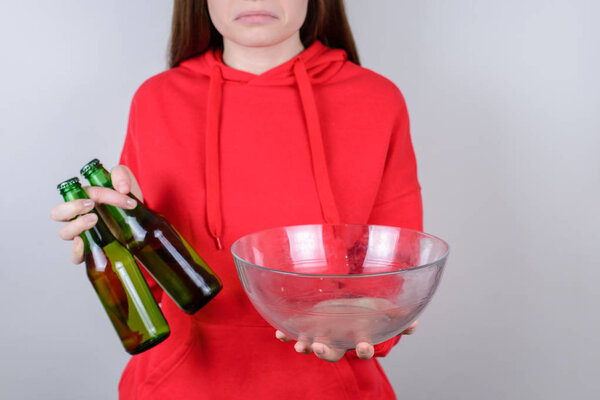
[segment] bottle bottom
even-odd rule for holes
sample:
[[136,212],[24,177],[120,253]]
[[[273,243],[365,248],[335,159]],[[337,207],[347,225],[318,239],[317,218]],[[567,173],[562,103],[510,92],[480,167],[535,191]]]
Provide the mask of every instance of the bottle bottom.
[[184,306],[180,306],[181,309],[188,314],[193,314],[198,311],[208,303],[222,290],[222,286],[220,286],[215,290],[208,296],[204,296],[196,302],[188,304]]
[[169,337],[170,333],[170,331],[168,331],[158,336],[148,340],[140,344],[140,345],[135,348],[131,350],[127,350],[128,354],[135,355],[141,353],[157,345],[162,342]]

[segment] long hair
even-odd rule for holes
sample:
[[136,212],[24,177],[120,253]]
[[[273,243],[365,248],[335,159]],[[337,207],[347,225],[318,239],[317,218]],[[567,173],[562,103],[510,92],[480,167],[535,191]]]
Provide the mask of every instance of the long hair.
[[[174,0],[174,5],[171,36],[169,48],[169,67],[175,67],[185,60],[197,56],[210,49],[223,48],[223,38],[212,23],[209,14],[206,0]],[[304,47],[310,46],[315,40],[319,40],[326,46],[345,50],[348,55],[348,59],[356,64],[360,63],[355,43],[346,14],[343,0],[309,0],[306,19],[300,30],[300,36]]]

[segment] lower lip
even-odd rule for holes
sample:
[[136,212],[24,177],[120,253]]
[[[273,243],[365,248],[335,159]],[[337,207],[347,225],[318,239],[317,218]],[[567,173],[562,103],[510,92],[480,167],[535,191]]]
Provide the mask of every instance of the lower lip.
[[237,18],[237,21],[239,21],[243,23],[253,24],[254,23],[264,23],[269,22],[275,20],[275,17],[267,15],[247,15],[249,16],[244,16]]

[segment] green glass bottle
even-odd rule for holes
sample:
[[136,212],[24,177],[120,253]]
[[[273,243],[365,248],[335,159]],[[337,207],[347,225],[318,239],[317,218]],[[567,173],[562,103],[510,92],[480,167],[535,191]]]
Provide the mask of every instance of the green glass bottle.
[[[106,206],[107,210],[121,230],[124,243],[158,283],[180,308],[186,313],[193,314],[215,297],[222,287],[222,282],[187,242],[167,220],[161,215],[152,211],[131,194],[129,195],[139,203],[134,210],[127,210],[112,206]],[[113,188],[110,174],[96,158],[82,168],[81,173],[92,185]]]
[[[84,243],[84,252],[87,275],[122,342],[127,352],[133,355],[144,351],[158,344],[167,338],[170,333],[169,327],[146,282],[132,254],[116,240],[94,208],[91,212],[98,215],[98,221],[94,227],[79,234]],[[90,198],[82,188],[78,178],[72,178],[59,184],[58,189],[65,201]]]

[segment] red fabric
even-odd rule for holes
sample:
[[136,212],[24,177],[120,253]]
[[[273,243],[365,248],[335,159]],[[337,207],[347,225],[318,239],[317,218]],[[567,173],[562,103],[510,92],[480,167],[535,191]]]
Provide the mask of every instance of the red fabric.
[[216,65],[212,67],[211,78],[208,93],[207,122],[206,127],[205,169],[206,189],[207,219],[210,233],[215,238],[218,249],[222,249],[221,237],[222,233],[222,216],[221,201],[220,168],[219,127],[221,114],[222,84],[222,78],[220,68]]
[[340,217],[335,202],[330,183],[324,150],[322,134],[318,114],[315,103],[313,90],[302,58],[298,58],[294,65],[294,71],[297,81],[299,92],[302,102],[309,139],[314,177],[321,204],[324,219],[327,223],[336,224],[340,223]]
[[[274,331],[252,307],[239,281],[229,249],[236,239],[249,233],[273,227],[335,221],[402,226],[415,229],[422,229],[421,199],[414,154],[409,135],[408,115],[403,97],[394,84],[380,75],[347,61],[345,52],[314,43],[297,57],[258,76],[224,66],[219,53],[207,52],[148,80],[138,90],[132,102],[129,127],[121,160],[137,177],[148,205],[168,218],[222,279],[225,289],[193,317],[181,312],[168,296],[162,296],[162,309],[172,329],[171,337],[157,347],[131,358],[119,385],[121,399],[395,399],[393,391],[376,359],[358,360],[352,350],[336,364],[294,352],[292,343],[282,343],[274,338]],[[399,339],[395,338],[376,346],[377,356],[385,356]],[[156,283],[149,279],[156,293]]]

